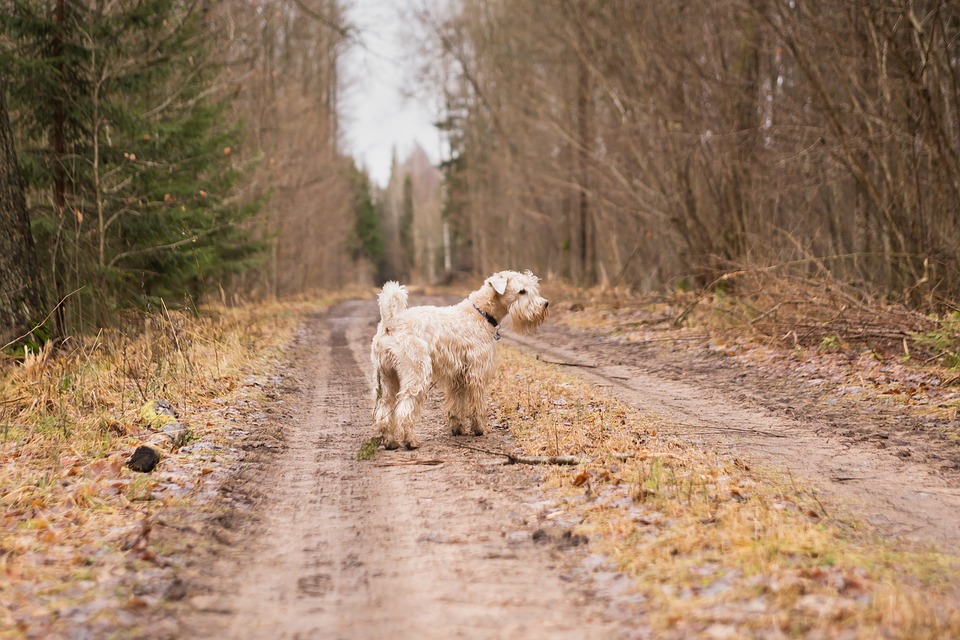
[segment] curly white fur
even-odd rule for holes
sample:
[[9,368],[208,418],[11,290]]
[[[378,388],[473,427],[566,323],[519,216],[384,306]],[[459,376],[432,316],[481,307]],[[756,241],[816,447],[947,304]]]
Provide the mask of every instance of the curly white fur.
[[487,388],[495,370],[495,343],[500,322],[509,316],[514,331],[525,334],[535,330],[546,318],[548,301],[539,295],[539,279],[530,272],[501,271],[489,277],[481,288],[456,305],[446,307],[426,306],[407,308],[407,290],[397,282],[386,282],[379,295],[381,319],[371,347],[375,393],[374,426],[386,448],[417,448],[419,444],[412,427],[421,414],[428,391],[434,383],[442,386],[445,394],[444,406],[453,435],[463,435],[468,429],[477,436],[484,433]]

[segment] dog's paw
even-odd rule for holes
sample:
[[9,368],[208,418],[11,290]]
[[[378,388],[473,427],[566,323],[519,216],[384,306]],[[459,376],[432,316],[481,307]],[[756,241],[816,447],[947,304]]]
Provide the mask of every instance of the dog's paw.
[[400,448],[400,443],[392,438],[385,438],[382,443],[384,448],[388,450],[395,450]]
[[452,414],[448,414],[448,422],[451,432],[454,436],[458,436],[466,434],[466,429],[464,424],[462,420],[458,417]]
[[421,446],[420,442],[416,439],[406,440],[405,445],[406,449],[411,450],[417,449]]

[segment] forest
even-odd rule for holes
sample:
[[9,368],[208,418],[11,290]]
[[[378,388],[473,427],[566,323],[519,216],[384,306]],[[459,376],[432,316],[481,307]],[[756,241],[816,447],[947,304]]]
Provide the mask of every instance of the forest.
[[576,284],[620,286],[643,292],[717,287],[717,278],[736,270],[771,273],[790,279],[830,278],[861,300],[895,302],[925,312],[955,311],[960,281],[960,202],[958,9],[949,2],[783,2],[772,0],[661,2],[566,0],[553,2],[467,0],[439,5],[413,4],[406,15],[417,35],[416,91],[442,99],[436,119],[447,152],[435,170],[424,156],[398,160],[390,185],[375,185],[344,149],[337,98],[350,73],[341,69],[345,50],[358,45],[343,2],[191,2],[168,0],[98,2],[6,0],[0,25],[5,110],[3,172],[5,227],[19,231],[4,239],[4,323],[22,327],[56,309],[48,329],[59,335],[98,326],[122,309],[194,305],[206,297],[253,299],[397,278],[429,283],[512,264]]
[[605,282],[652,290],[674,286],[703,287],[727,270],[807,260],[807,274],[824,267],[833,277],[926,309],[954,303],[957,296],[958,124],[957,8],[944,2],[722,0],[718,2],[466,2],[451,17],[425,16],[435,37],[429,46],[432,75],[448,105],[443,121],[452,149],[447,168],[448,212],[472,252],[472,264],[492,265],[516,259],[581,283]]
[[287,295],[333,285],[352,276],[358,257],[372,240],[357,236],[370,195],[367,181],[338,145],[338,60],[346,43],[341,6],[328,1],[313,9],[292,3],[149,1],[88,2],[60,0],[54,3],[12,0],[0,6],[0,51],[5,99],[3,175],[5,227],[20,231],[4,238],[2,325],[9,327],[38,322],[54,310],[46,329],[59,337],[102,326],[125,309],[183,308],[201,304],[206,297],[229,299]]

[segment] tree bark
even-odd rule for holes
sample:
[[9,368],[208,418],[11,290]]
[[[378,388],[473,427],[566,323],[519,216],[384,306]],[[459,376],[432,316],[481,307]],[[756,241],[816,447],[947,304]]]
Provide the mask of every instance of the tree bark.
[[0,229],[5,230],[0,235],[0,343],[4,344],[28,332],[31,328],[31,323],[39,317],[41,308],[40,280],[35,248],[27,214],[22,181],[13,144],[13,137],[6,107],[3,78],[0,76]]

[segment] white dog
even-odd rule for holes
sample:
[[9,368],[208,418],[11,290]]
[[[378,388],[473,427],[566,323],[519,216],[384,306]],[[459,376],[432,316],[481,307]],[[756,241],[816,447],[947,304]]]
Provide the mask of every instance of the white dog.
[[380,321],[371,349],[375,395],[374,426],[385,448],[393,449],[404,446],[412,450],[420,445],[412,429],[423,408],[427,393],[434,383],[442,385],[445,395],[444,405],[453,435],[463,435],[467,428],[475,435],[483,435],[486,409],[486,391],[495,369],[495,341],[499,339],[499,322],[509,315],[514,331],[525,333],[535,330],[545,320],[548,301],[539,295],[538,278],[530,272],[503,271],[490,276],[481,288],[456,305],[446,307],[424,306],[407,309],[407,290],[397,282],[386,282],[379,295]]

